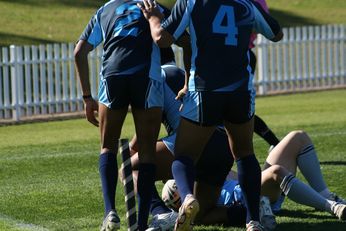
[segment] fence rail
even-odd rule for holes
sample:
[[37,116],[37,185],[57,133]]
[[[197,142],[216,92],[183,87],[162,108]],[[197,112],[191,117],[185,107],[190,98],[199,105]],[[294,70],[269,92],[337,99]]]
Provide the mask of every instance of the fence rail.
[[[80,88],[76,75],[73,53],[74,43],[64,44],[65,43],[34,46],[17,46],[3,47],[0,51],[0,122],[6,120],[19,121],[26,118],[56,114],[78,112],[83,111],[83,105]],[[324,25],[322,26],[312,26],[284,28],[284,39],[278,43],[272,43],[259,35],[256,42],[257,67],[255,81],[258,96],[276,93],[295,92],[342,87],[346,87],[345,38],[345,25]],[[91,90],[93,95],[97,96],[98,78],[102,56],[102,50],[100,47],[91,52],[89,57]],[[183,67],[182,50],[174,46],[178,66]]]

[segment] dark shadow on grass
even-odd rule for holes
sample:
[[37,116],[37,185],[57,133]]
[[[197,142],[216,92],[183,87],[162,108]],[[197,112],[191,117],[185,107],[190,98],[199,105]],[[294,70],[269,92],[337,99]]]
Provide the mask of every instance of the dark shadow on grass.
[[0,47],[12,45],[34,45],[52,43],[56,43],[57,41],[45,39],[36,38],[24,35],[17,35],[9,33],[4,33],[0,32]]
[[345,223],[340,221],[325,221],[316,223],[306,222],[291,222],[285,223],[283,222],[278,224],[275,230],[286,231],[324,231],[328,230],[333,231],[345,231]]
[[321,160],[320,165],[336,165],[340,166],[341,165],[345,165],[346,167],[346,161],[322,161]]
[[303,17],[299,15],[294,14],[290,12],[281,11],[276,9],[270,9],[270,13],[273,17],[277,19],[282,27],[296,26],[309,25],[318,25],[318,24],[315,20],[311,18]]
[[318,219],[328,219],[333,218],[332,216],[326,213],[324,214],[317,214],[316,215],[315,210],[311,209],[312,210],[289,210],[283,209],[276,215],[279,216],[283,216],[293,218],[309,219],[313,218]]
[[50,0],[0,0],[3,2],[7,2],[11,3],[27,5],[38,6],[59,5],[64,5],[76,7],[91,7],[98,8],[107,2],[108,1],[102,0],[61,0],[53,2]]

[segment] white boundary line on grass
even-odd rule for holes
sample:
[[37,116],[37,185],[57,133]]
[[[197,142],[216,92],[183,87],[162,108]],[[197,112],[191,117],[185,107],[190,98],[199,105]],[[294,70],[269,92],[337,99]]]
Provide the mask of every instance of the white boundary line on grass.
[[325,136],[340,135],[346,135],[346,131],[339,131],[341,132],[336,132],[320,133],[308,133],[308,135],[312,137]]
[[5,222],[11,227],[25,231],[49,231],[49,229],[44,228],[44,227],[33,224],[28,223],[24,223],[15,219],[12,218],[6,215],[2,214],[0,214],[0,221],[4,221]]

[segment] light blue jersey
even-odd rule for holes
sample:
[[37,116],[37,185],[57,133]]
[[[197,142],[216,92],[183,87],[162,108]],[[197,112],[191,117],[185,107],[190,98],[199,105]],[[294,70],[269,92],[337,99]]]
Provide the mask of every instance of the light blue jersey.
[[[219,198],[217,204],[222,205],[229,206],[235,203],[240,203],[245,205],[244,200],[243,193],[237,180],[226,180],[222,188],[220,197]],[[271,204],[271,208],[274,213],[278,213],[281,209],[282,205],[284,201],[284,196],[281,195],[279,199],[274,203]]]

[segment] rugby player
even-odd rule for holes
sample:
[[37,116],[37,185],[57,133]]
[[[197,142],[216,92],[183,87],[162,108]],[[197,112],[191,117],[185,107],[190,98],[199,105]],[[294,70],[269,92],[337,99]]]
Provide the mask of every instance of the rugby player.
[[[99,159],[99,166],[105,210],[104,219],[101,230],[118,230],[120,226],[120,221],[116,211],[115,201],[116,187],[118,172],[116,153],[121,130],[130,105],[138,138],[138,148],[140,160],[138,182],[138,226],[141,231],[146,229],[152,192],[150,190],[154,185],[156,167],[154,163],[156,142],[160,128],[162,100],[162,85],[159,47],[153,42],[148,24],[140,10],[136,5],[137,1],[114,0],[106,3],[95,12],[79,39],[74,50],[75,62],[82,91],[86,117],[89,122],[96,126],[100,127],[101,145]],[[91,94],[89,78],[88,54],[102,42],[103,46],[102,62],[99,82],[98,101],[94,100]],[[161,17],[165,12],[164,8],[160,7]],[[185,43],[182,36],[180,42]],[[98,112],[98,120],[94,112]]]
[[225,127],[233,155],[237,164],[239,183],[243,190],[247,212],[247,231],[253,231],[264,230],[259,221],[259,210],[261,170],[253,149],[254,109],[255,91],[253,85],[253,76],[251,72],[249,53],[249,44],[250,34],[255,30],[274,42],[280,41],[283,35],[279,24],[259,6],[248,0],[212,1],[193,1],[181,0],[177,1],[169,18],[162,23],[155,2],[151,0],[143,0],[143,4],[138,4],[144,15],[149,22],[153,40],[161,47],[169,47],[188,26],[190,34],[192,51],[190,76],[187,75],[184,87],[178,94],[178,98],[183,98],[182,118],[180,122],[175,143],[175,159],[172,165],[173,174],[183,202],[174,228],[179,231],[192,230],[191,226],[200,208],[198,199],[193,195],[195,164],[201,155],[207,143],[213,134],[217,126],[221,124]]

